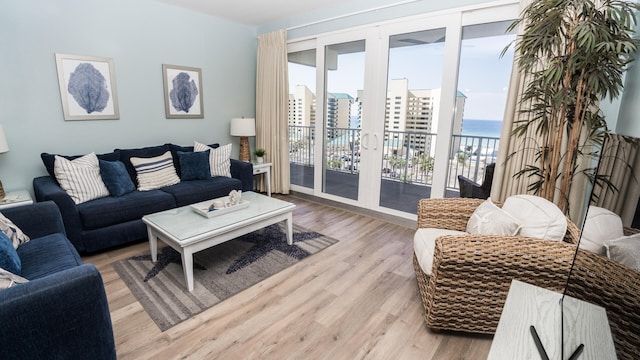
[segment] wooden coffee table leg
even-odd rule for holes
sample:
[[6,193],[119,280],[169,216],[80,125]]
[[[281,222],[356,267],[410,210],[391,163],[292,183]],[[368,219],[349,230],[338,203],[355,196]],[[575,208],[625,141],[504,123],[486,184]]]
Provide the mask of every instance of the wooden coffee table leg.
[[194,291],[193,263],[193,254],[186,249],[182,249],[181,254],[183,266],[183,270],[185,275],[185,281],[189,292]]
[[157,238],[150,227],[147,228],[148,232],[148,237],[150,246],[150,250],[152,261],[154,264],[157,260]]
[[287,243],[288,245],[292,245],[293,241],[293,237],[292,222],[292,214],[290,211],[287,215],[287,219],[285,220],[287,229]]

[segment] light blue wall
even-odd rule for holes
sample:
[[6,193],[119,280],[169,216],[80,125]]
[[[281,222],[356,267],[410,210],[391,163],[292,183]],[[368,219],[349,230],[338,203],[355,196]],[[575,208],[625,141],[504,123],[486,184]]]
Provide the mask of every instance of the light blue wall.
[[[116,148],[138,147],[169,142],[188,145],[194,141],[227,143],[233,141],[236,155],[238,139],[229,136],[229,120],[233,117],[255,115],[255,71],[257,42],[255,28],[235,23],[150,0],[28,0],[24,1],[0,0],[0,120],[8,139],[10,151],[0,155],[0,178],[6,190],[25,188],[31,190],[31,179],[46,173],[39,157],[41,152],[76,154],[108,152]],[[114,61],[120,113],[120,120],[64,121],[62,111],[54,53],[109,57]],[[165,119],[161,64],[169,64],[202,68],[205,119]]]

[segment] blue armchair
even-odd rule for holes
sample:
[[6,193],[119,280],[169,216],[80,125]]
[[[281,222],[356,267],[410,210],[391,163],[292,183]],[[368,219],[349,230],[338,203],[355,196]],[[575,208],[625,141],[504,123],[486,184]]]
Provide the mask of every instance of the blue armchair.
[[101,276],[96,267],[90,264],[83,264],[76,250],[66,237],[61,215],[55,203],[50,201],[3,210],[1,212],[31,237],[31,241],[18,247],[18,251],[22,264],[21,275],[30,281],[0,291],[0,359],[116,359],[116,352],[108,304]]

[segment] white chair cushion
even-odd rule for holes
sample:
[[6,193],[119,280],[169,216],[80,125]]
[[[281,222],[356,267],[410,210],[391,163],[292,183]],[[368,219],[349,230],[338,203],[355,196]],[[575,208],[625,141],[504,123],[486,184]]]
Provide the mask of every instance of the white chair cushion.
[[552,240],[562,241],[565,235],[567,228],[566,217],[556,205],[549,201],[541,197],[530,195],[515,195],[507,198],[503,205],[502,209],[518,219],[522,227],[519,233],[520,236],[531,237]]
[[593,206],[589,206],[582,232],[580,240],[579,247],[601,255],[605,255],[605,241],[617,239],[624,236],[624,230],[622,221],[620,216],[609,210],[601,207]]
[[521,227],[520,223],[517,219],[494,204],[491,199],[487,199],[478,206],[468,221],[466,229],[468,233],[473,234],[493,235],[512,236],[517,235]]
[[432,271],[434,253],[435,249],[435,240],[439,237],[445,235],[468,235],[468,233],[460,231],[431,228],[419,228],[414,235],[414,251],[419,264],[423,272],[428,275],[431,275]]

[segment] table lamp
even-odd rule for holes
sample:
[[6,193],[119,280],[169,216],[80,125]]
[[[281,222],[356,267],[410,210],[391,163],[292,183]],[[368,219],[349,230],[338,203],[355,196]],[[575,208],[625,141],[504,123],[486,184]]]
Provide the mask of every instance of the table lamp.
[[231,119],[230,130],[230,136],[240,136],[240,143],[239,160],[249,162],[251,161],[250,149],[250,145],[248,140],[248,136],[256,136],[255,122],[255,118],[246,118],[235,118]]
[[[8,143],[6,139],[6,138],[2,125],[0,125],[0,153],[5,153],[9,151]],[[5,197],[5,193],[2,184],[1,180],[0,183],[0,200],[4,198]]]

